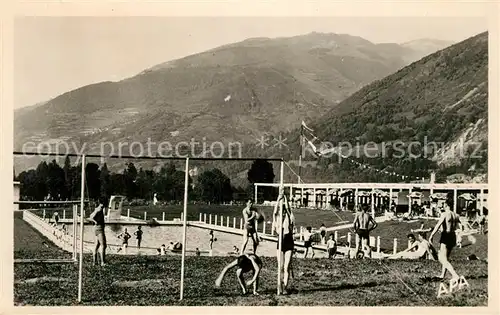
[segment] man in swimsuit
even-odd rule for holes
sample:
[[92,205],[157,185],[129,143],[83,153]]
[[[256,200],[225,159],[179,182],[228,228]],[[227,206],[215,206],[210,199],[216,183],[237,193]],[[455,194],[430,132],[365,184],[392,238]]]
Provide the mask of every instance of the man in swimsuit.
[[138,250],[140,250],[142,238],[143,232],[140,225],[139,227],[138,225],[137,231],[133,234],[136,236],[137,242],[137,246]]
[[105,203],[101,201],[90,216],[90,221],[94,223],[95,243],[93,254],[93,261],[94,265],[98,265],[98,261],[97,252],[99,251],[100,256],[101,260],[101,266],[106,266],[105,259],[105,253],[107,245],[106,242],[105,227],[104,204]]
[[[240,256],[229,264],[224,268],[215,282],[215,287],[218,288],[220,287],[223,279],[227,272],[232,268],[237,267],[236,272],[237,278],[243,294],[247,293],[246,287],[253,284],[253,295],[259,295],[257,291],[258,287],[258,278],[263,265],[261,259],[257,255],[249,253],[249,254],[240,255]],[[254,277],[245,283],[243,275],[248,272],[252,272]]]
[[244,225],[243,244],[240,252],[240,256],[244,254],[246,246],[247,245],[249,236],[252,238],[253,244],[253,253],[255,254],[257,248],[259,244],[259,241],[256,227],[257,223],[257,218],[258,214],[256,210],[252,207],[254,203],[249,199],[247,202],[246,207],[242,210]]
[[128,232],[126,227],[124,231],[119,236],[118,234],[118,238],[122,240],[122,247],[118,248],[117,252],[119,252],[123,249],[126,254],[128,246],[128,241],[131,237],[131,236]]
[[[279,252],[279,241],[277,244],[277,254],[281,261],[280,269],[283,270],[283,279],[280,279],[280,288],[282,288],[281,292],[286,295],[288,287],[290,276],[293,272],[292,267],[292,259],[294,251],[294,233],[293,235],[295,219],[290,207],[285,196],[280,194],[273,213],[274,224],[278,236],[282,234],[282,244],[281,252]],[[282,200],[282,217],[281,219],[282,233],[280,233],[279,214],[279,208],[280,200]]]
[[439,278],[444,279],[447,270],[452,274],[452,280],[458,280],[459,276],[449,261],[450,254],[453,248],[457,243],[456,232],[459,228],[460,223],[458,215],[451,211],[452,201],[448,200],[444,206],[444,212],[442,212],[441,216],[433,230],[429,238],[429,241],[432,245],[432,239],[437,232],[441,227],[440,247],[438,257],[438,259],[442,265],[442,272]]
[[[361,251],[366,252],[364,256],[371,257],[371,250],[369,242],[369,233],[377,227],[377,224],[371,215],[367,213],[368,205],[364,204],[361,208],[363,212],[356,214],[353,224],[354,229],[356,233],[359,237],[359,241],[356,245],[355,251],[357,254],[361,245]],[[369,226],[371,222],[371,227]]]

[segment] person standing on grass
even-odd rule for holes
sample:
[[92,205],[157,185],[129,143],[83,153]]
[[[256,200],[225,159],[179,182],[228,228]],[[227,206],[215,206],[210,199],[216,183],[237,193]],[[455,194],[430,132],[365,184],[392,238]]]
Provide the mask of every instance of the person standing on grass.
[[138,231],[134,232],[134,236],[136,236],[137,242],[137,246],[138,250],[140,250],[142,238],[143,232],[141,228],[141,226],[138,226],[137,230]]
[[333,234],[329,234],[329,239],[326,244],[327,246],[328,258],[330,259],[335,258],[337,250],[337,245]]
[[210,230],[209,233],[209,238],[210,236],[209,243],[209,247],[211,251],[213,248],[213,244],[216,240],[217,242],[217,238],[214,237],[214,233],[213,230]]
[[326,227],[324,223],[322,223],[320,229],[319,228],[320,232],[321,240],[321,244],[326,244]]
[[256,227],[257,224],[258,214],[253,206],[253,202],[249,198],[245,207],[242,212],[244,224],[244,230],[242,247],[240,252],[240,256],[244,254],[249,237],[251,237],[253,242],[253,253],[255,254],[257,248],[259,244],[259,240]]
[[456,232],[459,228],[460,222],[458,215],[451,211],[452,205],[452,201],[448,200],[444,206],[444,211],[441,215],[430,236],[429,241],[431,244],[434,236],[441,227],[440,247],[438,257],[439,262],[442,264],[442,271],[439,277],[443,280],[448,270],[452,276],[452,280],[458,280],[459,276],[449,261],[450,254],[453,248],[457,243],[457,239]]
[[314,258],[314,250],[312,246],[312,235],[313,235],[311,231],[312,229],[311,227],[307,227],[305,232],[304,233],[304,243],[305,251],[304,258],[307,258],[307,254],[309,253],[309,249],[311,250],[312,254],[311,258]]
[[[279,252],[279,241],[277,244],[277,257],[280,257],[281,264],[280,268],[283,272],[283,279],[279,279],[280,283],[280,287],[284,295],[288,294],[288,287],[290,276],[292,272],[292,259],[294,251],[294,236],[293,234],[295,219],[290,207],[284,195],[282,193],[278,199],[277,205],[274,210],[273,214],[274,224],[278,236],[281,235],[281,239],[282,245],[281,252]],[[279,205],[281,200],[283,201],[282,208],[282,218],[279,217]],[[281,221],[282,230],[280,232],[280,219]]]
[[357,242],[355,252],[357,253],[360,249],[366,254],[363,256],[371,257],[371,250],[369,242],[369,236],[370,232],[376,228],[377,224],[371,215],[367,213],[368,205],[364,204],[361,208],[362,212],[356,214],[353,224],[354,229],[356,233],[359,237],[359,241]]
[[99,204],[92,213],[89,218],[90,221],[94,223],[95,246],[93,252],[93,264],[96,265],[98,264],[98,260],[97,253],[99,252],[100,257],[101,261],[101,267],[106,265],[105,257],[105,253],[107,245],[106,243],[105,228],[104,203],[103,201],[100,201]]
[[126,227],[124,231],[119,236],[118,234],[118,238],[122,240],[122,245],[118,250],[117,252],[119,252],[122,250],[124,250],[125,254],[126,252],[127,254],[128,242],[131,237],[131,236],[128,232]]

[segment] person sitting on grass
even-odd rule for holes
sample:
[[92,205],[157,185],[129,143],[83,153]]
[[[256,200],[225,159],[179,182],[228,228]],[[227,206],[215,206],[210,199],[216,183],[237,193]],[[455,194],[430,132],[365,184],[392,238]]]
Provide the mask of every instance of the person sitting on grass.
[[163,244],[160,246],[161,247],[157,249],[158,254],[162,256],[165,255],[166,255],[166,248],[165,244]]
[[[226,266],[224,268],[215,282],[215,287],[220,288],[223,279],[227,272],[232,268],[237,267],[236,272],[237,279],[240,286],[244,295],[247,293],[247,286],[253,285],[253,295],[259,295],[257,291],[258,289],[258,281],[259,275],[263,265],[261,259],[255,254],[250,253],[241,255]],[[245,283],[243,275],[248,272],[252,272],[253,276],[250,280]]]
[[328,258],[331,259],[335,258],[337,250],[337,245],[335,240],[334,239],[334,235],[332,234],[329,235],[329,240],[328,240],[326,245],[327,245]]
[[391,255],[384,257],[390,259],[408,259],[412,260],[421,259],[426,259],[429,257],[433,257],[437,256],[433,247],[426,238],[426,234],[423,232],[418,232],[418,241],[415,240],[407,249],[401,252]]

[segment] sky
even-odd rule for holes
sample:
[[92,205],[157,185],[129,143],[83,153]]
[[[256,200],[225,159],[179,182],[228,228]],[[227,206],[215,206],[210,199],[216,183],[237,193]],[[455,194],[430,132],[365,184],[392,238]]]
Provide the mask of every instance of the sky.
[[389,42],[401,43],[417,39],[426,38],[449,40],[457,42],[487,30],[488,24],[486,17],[361,17],[302,17],[298,18],[286,17],[95,17],[30,17],[16,18],[14,26],[14,109],[46,101],[63,93],[86,85],[104,81],[116,81],[133,76],[150,67],[164,62],[207,50],[225,44],[237,42],[253,37],[284,37],[306,34],[311,32],[340,33],[359,36],[375,43]]

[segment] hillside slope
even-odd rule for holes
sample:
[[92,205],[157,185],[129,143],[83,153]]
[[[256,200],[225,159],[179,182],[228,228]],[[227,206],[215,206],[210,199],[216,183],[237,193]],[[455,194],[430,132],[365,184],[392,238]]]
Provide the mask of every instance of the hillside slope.
[[[360,154],[359,159],[380,169],[386,169],[408,175],[428,176],[428,168],[434,168],[446,175],[455,172],[467,173],[471,166],[475,173],[482,174],[487,173],[488,97],[488,33],[483,33],[428,56],[381,80],[375,81],[354,94],[326,113],[311,125],[319,139],[336,145],[340,142],[349,142],[354,146],[372,141],[379,145],[379,154],[382,142],[386,145],[386,156],[369,159]],[[418,158],[410,158],[408,148],[404,157],[400,159],[394,158],[394,144],[399,140],[406,146],[413,142],[420,150],[413,151]],[[290,142],[287,154],[291,157],[298,157],[298,129],[288,135]],[[353,179],[364,180],[369,179],[384,180],[384,175],[377,173],[365,175],[352,175]],[[311,173],[314,179],[338,177],[339,175],[323,170]],[[336,162],[323,159],[322,163],[326,165]],[[329,167],[339,171],[338,165]],[[430,149],[425,152],[422,148],[426,146]],[[308,159],[314,159],[310,154]]]
[[394,72],[404,66],[409,55],[414,55],[416,51],[394,44],[374,44],[361,38],[347,35],[312,33],[301,36],[274,39],[258,38],[224,46],[208,51],[158,65],[135,76],[118,82],[105,82],[89,85],[63,94],[43,104],[17,111],[15,115],[15,146],[18,150],[26,141],[67,141],[93,143],[104,141],[118,142],[128,140],[145,142],[149,137],[154,141],[197,139],[203,136],[212,141],[253,140],[264,132],[280,132],[284,130],[292,130],[294,125],[302,119],[313,120],[365,85]]

